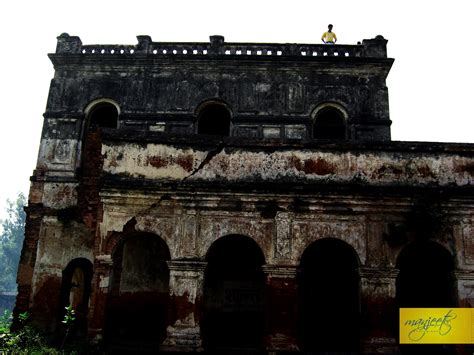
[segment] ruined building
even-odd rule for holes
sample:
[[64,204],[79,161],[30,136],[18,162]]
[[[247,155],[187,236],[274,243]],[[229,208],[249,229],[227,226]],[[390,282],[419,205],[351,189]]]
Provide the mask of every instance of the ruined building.
[[55,69],[46,109],[37,166],[31,179],[25,240],[18,275],[19,291],[15,311],[29,311],[33,320],[48,331],[59,331],[65,306],[71,304],[77,312],[76,333],[112,348],[148,347],[159,351],[257,352],[277,354],[287,351],[397,351],[398,306],[472,307],[474,282],[474,145],[391,141],[387,83],[386,79],[394,60],[387,57],[386,41],[381,35],[356,45],[342,45],[226,43],[222,36],[212,36],[209,43],[154,43],[149,36],[139,36],[137,45],[83,45],[79,37],[61,34],[55,53],[49,55]]

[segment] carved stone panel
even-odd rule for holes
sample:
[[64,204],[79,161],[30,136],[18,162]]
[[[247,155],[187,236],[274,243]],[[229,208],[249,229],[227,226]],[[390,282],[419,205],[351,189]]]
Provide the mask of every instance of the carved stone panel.
[[472,225],[468,225],[466,224],[461,227],[463,243],[464,243],[464,259],[465,263],[470,265],[474,265],[474,229]]
[[284,212],[278,212],[275,218],[276,230],[276,238],[275,253],[276,258],[289,258],[291,251],[291,226],[292,214]]
[[304,108],[305,100],[305,96],[304,98],[305,93],[304,86],[301,84],[297,83],[293,83],[288,85],[288,111],[298,113],[303,112]]
[[255,92],[255,85],[252,83],[247,81],[242,81],[240,84],[239,107],[241,111],[253,111],[256,109]]

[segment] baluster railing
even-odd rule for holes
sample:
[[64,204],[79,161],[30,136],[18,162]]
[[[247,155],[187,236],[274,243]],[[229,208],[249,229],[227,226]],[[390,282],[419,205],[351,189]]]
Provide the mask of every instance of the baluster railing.
[[237,56],[246,57],[250,56],[265,57],[305,57],[309,58],[332,57],[348,58],[346,57],[373,57],[386,58],[386,40],[379,35],[374,39],[366,40],[356,45],[299,44],[257,43],[225,43],[223,36],[211,36],[211,41],[207,43],[203,42],[152,42],[150,36],[138,36],[138,45],[82,45],[79,37],[62,34],[58,39],[57,53],[79,53],[85,55],[138,55],[175,56]]

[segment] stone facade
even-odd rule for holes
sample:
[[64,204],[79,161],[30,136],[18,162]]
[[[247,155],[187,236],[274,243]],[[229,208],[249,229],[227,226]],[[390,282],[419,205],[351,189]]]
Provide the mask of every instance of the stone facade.
[[[472,306],[474,283],[474,145],[391,141],[386,77],[394,60],[386,56],[386,41],[381,35],[357,45],[331,45],[226,43],[222,36],[212,36],[209,43],[160,43],[139,35],[137,45],[83,45],[78,37],[61,34],[55,54],[49,54],[55,68],[47,105],[37,166],[31,179],[25,238],[19,270],[16,312],[29,311],[34,321],[49,331],[58,331],[63,307],[72,303],[78,313],[77,333],[112,348],[125,349],[138,342],[163,351],[188,352],[260,351],[265,352],[332,351],[397,352],[398,306]],[[336,335],[330,331],[343,322],[348,325]]]

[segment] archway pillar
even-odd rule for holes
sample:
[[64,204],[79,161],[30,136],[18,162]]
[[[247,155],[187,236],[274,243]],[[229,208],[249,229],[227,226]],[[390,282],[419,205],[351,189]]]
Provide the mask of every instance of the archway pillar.
[[200,311],[202,303],[203,291],[204,274],[207,262],[192,261],[186,260],[172,260],[167,262],[170,270],[170,281],[169,285],[170,293],[170,307],[167,331],[167,337],[160,348],[164,351],[169,351],[198,352],[203,350],[200,326]]
[[269,265],[264,265],[263,270],[266,276],[266,325],[265,346],[268,351],[298,351],[297,341],[296,337],[297,333],[297,284],[296,282],[297,266]]
[[459,307],[471,308],[474,307],[474,271],[459,270],[454,272],[454,276],[456,280],[457,284],[458,302]]
[[110,278],[113,267],[113,263],[111,255],[100,255],[95,258],[94,271],[92,281],[90,304],[88,320],[88,337],[95,343],[100,342],[103,338],[105,319],[105,315],[107,303],[108,293],[110,289]]
[[388,353],[394,353],[398,352],[398,344],[396,338],[398,323],[398,309],[396,303],[396,282],[399,271],[394,268],[377,268],[361,267],[359,270],[361,286],[361,312],[362,320],[361,328],[362,352],[373,353],[382,351]]

